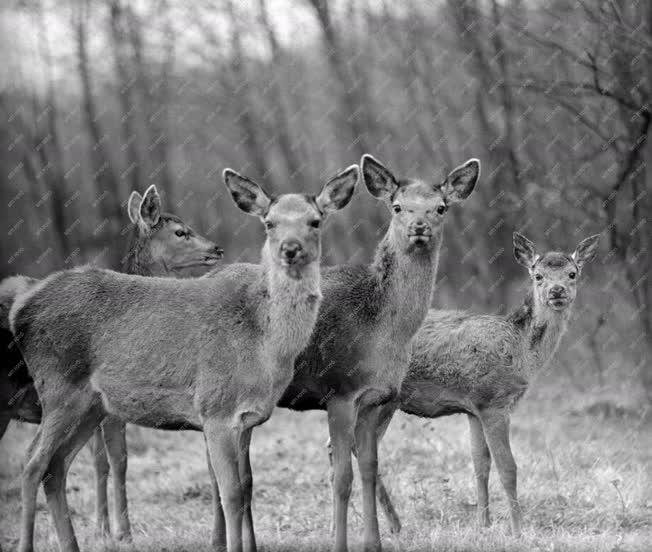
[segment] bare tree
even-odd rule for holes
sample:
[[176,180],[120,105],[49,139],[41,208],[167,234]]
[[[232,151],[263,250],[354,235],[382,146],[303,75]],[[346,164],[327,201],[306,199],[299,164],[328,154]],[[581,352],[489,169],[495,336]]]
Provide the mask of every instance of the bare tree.
[[121,0],[109,0],[108,5],[109,10],[110,34],[112,41],[113,52],[117,81],[118,94],[122,112],[121,119],[122,149],[126,151],[126,167],[123,173],[127,175],[130,190],[141,190],[143,187],[141,179],[141,163],[138,148],[138,142],[135,124],[135,107],[132,98],[134,75],[129,46],[127,39],[127,24],[125,16],[125,9]]
[[105,229],[110,236],[115,231],[115,226],[121,215],[120,197],[121,197],[118,181],[107,148],[106,137],[101,128],[92,88],[92,82],[87,43],[87,28],[89,12],[89,0],[84,0],[78,4],[73,14],[73,19],[72,23],[75,30],[79,76],[81,81],[83,100],[84,122],[91,139],[90,156],[93,171],[92,178],[96,189],[97,197],[95,201],[99,208],[102,221],[98,228]]

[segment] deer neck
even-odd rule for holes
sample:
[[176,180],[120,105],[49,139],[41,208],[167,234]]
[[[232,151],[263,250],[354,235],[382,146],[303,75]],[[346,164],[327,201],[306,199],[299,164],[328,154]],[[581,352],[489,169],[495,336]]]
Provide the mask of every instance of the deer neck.
[[267,246],[263,248],[262,258],[263,274],[263,295],[267,300],[261,303],[264,310],[265,345],[268,351],[274,353],[277,358],[291,360],[290,370],[295,357],[307,345],[316,322],[319,305],[321,301],[319,262],[311,262],[292,275],[274,262]]
[[167,274],[166,268],[153,260],[148,248],[145,247],[145,242],[139,234],[135,224],[132,229],[132,233],[128,241],[126,254],[122,258],[120,270],[124,273],[145,276],[155,276]]
[[559,345],[561,339],[567,329],[570,316],[570,307],[560,311],[556,311],[544,305],[533,299],[532,292],[529,292],[521,306],[508,318],[517,328],[521,333],[526,356],[529,360],[528,365],[529,370],[542,370],[548,365]]
[[383,307],[380,313],[381,321],[391,327],[392,334],[396,339],[408,342],[419,329],[430,307],[434,290],[442,236],[437,237],[433,248],[427,251],[410,253],[400,250],[387,234],[377,248],[375,258],[371,267],[375,277],[379,302]]

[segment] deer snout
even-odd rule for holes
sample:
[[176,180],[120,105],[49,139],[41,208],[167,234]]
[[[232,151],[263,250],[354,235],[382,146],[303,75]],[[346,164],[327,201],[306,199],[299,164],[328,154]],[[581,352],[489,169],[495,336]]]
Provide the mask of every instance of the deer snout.
[[210,250],[211,255],[213,255],[218,258],[222,258],[224,254],[224,250],[220,246],[216,245]]
[[431,230],[430,225],[423,220],[419,219],[415,221],[410,225],[410,234],[418,236],[428,236],[431,234]]
[[566,298],[567,294],[567,290],[564,286],[556,284],[552,286],[549,290],[549,297],[552,299],[559,299]]
[[281,255],[285,261],[290,264],[296,261],[300,256],[303,250],[302,244],[295,240],[287,240],[282,243],[280,249]]

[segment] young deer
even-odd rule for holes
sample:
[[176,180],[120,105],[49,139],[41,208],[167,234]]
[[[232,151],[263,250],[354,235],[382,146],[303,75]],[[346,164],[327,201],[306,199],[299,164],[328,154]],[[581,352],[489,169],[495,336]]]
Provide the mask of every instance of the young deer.
[[327,409],[333,464],[334,551],[347,551],[347,512],[352,480],[351,452],[356,448],[363,488],[365,550],[381,550],[376,505],[377,441],[378,428],[397,406],[398,391],[407,370],[411,340],[425,317],[433,294],[445,214],[451,204],[464,200],[471,194],[479,175],[479,161],[471,160],[451,172],[442,184],[433,184],[424,180],[398,179],[374,157],[364,155],[361,164],[364,181],[369,192],[387,205],[392,215],[389,228],[377,248],[374,261],[368,266],[337,266],[324,271],[322,290],[324,297],[315,330],[308,346],[296,361],[294,379],[278,405],[298,410]]
[[[320,287],[321,222],[328,214],[348,204],[359,175],[355,165],[328,182],[317,197],[288,193],[272,199],[254,182],[228,169],[224,171],[224,181],[238,207],[247,213],[261,217],[268,229],[260,264],[232,264],[211,278],[177,280],[126,275],[105,270],[88,268],[58,272],[15,299],[9,319],[42,401],[43,417],[39,433],[31,445],[23,474],[20,552],[32,551],[37,488],[42,480],[61,550],[78,551],[66,499],[65,472],[76,453],[107,414],[145,427],[203,430],[225,517],[224,530],[228,552],[242,552],[244,496],[241,481],[243,443],[249,442],[253,428],[267,420],[292,376],[295,356],[304,348],[312,332],[321,298]],[[217,536],[224,544],[224,533]]]
[[[583,240],[572,254],[553,252],[537,254],[533,243],[520,234],[514,233],[514,253],[517,260],[528,269],[533,285],[521,306],[508,316],[475,314],[466,312],[431,310],[415,340],[409,371],[400,393],[401,411],[422,417],[433,418],[459,413],[467,413],[470,426],[471,445],[478,495],[478,520],[481,526],[489,526],[488,482],[492,457],[509,500],[512,534],[520,535],[521,516],[517,495],[517,468],[510,449],[509,422],[511,413],[527,389],[531,378],[545,367],[555,352],[567,326],[583,266],[594,258],[597,250],[599,234]],[[379,497],[394,532],[400,531],[400,523],[384,486],[379,478]],[[380,430],[380,439],[388,424]]]
[[[188,269],[208,271],[223,255],[222,249],[214,243],[196,234],[193,229],[176,216],[162,212],[161,201],[155,186],[150,186],[143,196],[133,191],[128,202],[128,213],[133,226],[122,262],[122,272],[147,276],[183,277]],[[0,293],[0,322],[3,326],[0,337],[5,356],[0,374],[0,439],[10,420],[14,419],[37,424],[41,422],[41,407],[34,384],[12,334],[8,331],[8,313],[16,295],[27,290],[40,280],[18,275],[4,281]],[[96,483],[96,521],[98,534],[109,534],[107,483],[110,467],[113,467],[114,507],[118,538],[131,538],[126,496],[126,478],[127,454],[124,423],[117,418],[107,417],[95,433],[93,443]]]

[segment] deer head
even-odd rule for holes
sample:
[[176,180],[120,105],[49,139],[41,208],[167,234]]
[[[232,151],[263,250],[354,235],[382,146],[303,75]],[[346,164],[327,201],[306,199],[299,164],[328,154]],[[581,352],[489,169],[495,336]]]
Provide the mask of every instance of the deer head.
[[359,175],[358,167],[353,165],[338,174],[326,183],[319,194],[315,196],[294,193],[284,194],[274,198],[268,194],[258,184],[230,169],[224,169],[223,179],[237,206],[246,213],[259,217],[265,226],[267,236],[263,251],[274,265],[285,271],[294,278],[299,278],[303,268],[312,263],[319,262],[321,254],[321,230],[323,221],[329,214],[346,206],[352,197]]
[[577,286],[583,266],[594,259],[596,254],[600,235],[594,235],[583,240],[577,247],[574,252],[570,254],[552,251],[541,255],[537,253],[534,243],[518,233],[513,234],[514,254],[518,262],[527,268],[532,280],[534,301],[536,305],[558,311],[562,311],[571,306],[575,299],[577,291]]
[[223,250],[213,242],[199,235],[179,218],[172,214],[162,213],[160,197],[154,185],[151,185],[142,197],[137,191],[132,192],[128,202],[128,212],[131,222],[135,225],[137,245],[141,252],[141,256],[154,266],[162,267],[162,275],[167,273],[200,267],[209,267],[215,265],[223,255]]
[[432,183],[416,179],[408,179],[398,180],[391,171],[370,155],[363,155],[361,163],[363,178],[369,193],[387,205],[392,214],[388,235],[401,251],[418,254],[433,250],[440,238],[446,213],[451,204],[465,200],[471,194],[479,177],[480,165],[478,160],[472,159],[452,171],[442,183]]

